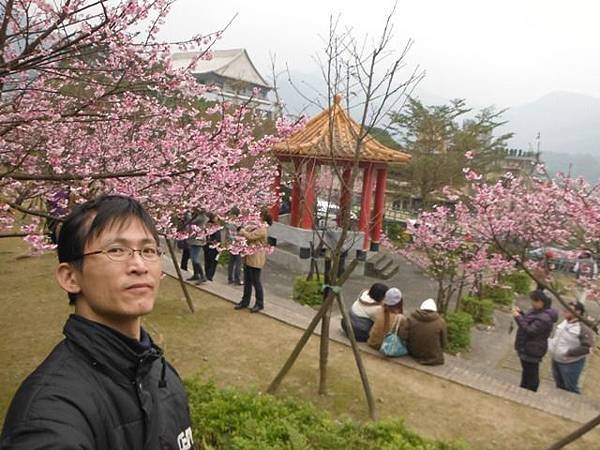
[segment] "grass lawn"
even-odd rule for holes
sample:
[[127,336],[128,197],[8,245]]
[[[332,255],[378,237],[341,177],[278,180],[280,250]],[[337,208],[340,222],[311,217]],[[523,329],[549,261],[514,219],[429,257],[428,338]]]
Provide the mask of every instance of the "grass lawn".
[[[301,335],[301,331],[259,314],[233,311],[232,304],[192,288],[196,313],[190,314],[174,279],[164,278],[156,310],[143,322],[182,376],[214,381],[217,386],[265,389]],[[385,417],[403,416],[410,428],[426,437],[445,440],[464,439],[474,448],[491,449],[537,449],[544,448],[576,427],[574,423],[403,367],[368,355],[363,355],[381,415]],[[22,379],[37,365],[61,338],[62,325],[70,311],[66,296],[56,285],[53,278],[54,254],[35,258],[17,258],[25,253],[25,246],[18,240],[0,239],[0,276],[2,313],[0,317],[0,416],[3,420],[9,402]],[[298,397],[311,402],[337,416],[348,416],[360,420],[367,419],[367,410],[358,375],[350,348],[332,342],[330,352],[330,396],[320,397],[317,393],[318,365],[318,340],[312,338],[281,387],[280,395]],[[597,448],[600,437],[600,431],[595,431],[568,448],[573,449]]]

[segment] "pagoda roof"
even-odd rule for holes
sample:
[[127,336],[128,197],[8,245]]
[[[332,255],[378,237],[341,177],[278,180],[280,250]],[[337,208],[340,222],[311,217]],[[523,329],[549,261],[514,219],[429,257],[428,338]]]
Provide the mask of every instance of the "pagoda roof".
[[[349,116],[341,105],[341,97],[338,93],[334,99],[334,105],[310,119],[305,127],[274,147],[274,153],[281,157],[297,157],[353,161],[356,143],[360,130],[360,125]],[[408,154],[385,146],[369,134],[363,141],[359,157],[359,161],[368,162],[395,163],[406,163],[412,157]],[[329,127],[331,122],[333,129],[333,148],[330,148]],[[330,122],[330,113],[333,117]]]

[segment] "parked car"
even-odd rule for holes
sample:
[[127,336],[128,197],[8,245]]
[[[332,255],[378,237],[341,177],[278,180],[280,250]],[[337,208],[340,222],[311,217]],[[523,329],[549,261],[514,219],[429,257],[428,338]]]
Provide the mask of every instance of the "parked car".
[[577,259],[576,252],[550,246],[546,246],[544,247],[539,247],[529,251],[528,256],[530,259],[537,260],[547,259],[549,266],[551,270],[559,270],[568,272],[572,271]]
[[[336,221],[337,218],[340,213],[340,209],[339,205],[329,201],[322,199],[317,199],[316,208],[316,214],[318,226],[319,228],[323,228],[327,225],[333,225]],[[350,214],[350,220],[357,220],[357,216],[351,209]],[[327,218],[328,224],[324,224]]]

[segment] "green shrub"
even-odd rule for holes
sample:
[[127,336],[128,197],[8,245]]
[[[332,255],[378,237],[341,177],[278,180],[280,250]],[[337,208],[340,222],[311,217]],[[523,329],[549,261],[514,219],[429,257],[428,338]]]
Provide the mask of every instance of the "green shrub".
[[523,295],[527,295],[530,291],[531,284],[531,280],[529,276],[524,272],[515,272],[505,277],[504,277],[503,281],[509,284],[516,293]]
[[487,298],[491,300],[496,304],[503,305],[508,305],[512,304],[515,295],[511,287],[497,285],[495,286],[487,285],[483,287],[482,296],[483,298]]
[[474,296],[466,296],[461,299],[461,310],[469,314],[476,323],[493,324],[493,318],[494,304],[492,300],[488,299],[480,299]]
[[397,240],[402,233],[403,232],[403,228],[401,224],[394,222],[387,224],[387,228],[386,233],[390,240]]
[[296,302],[312,306],[313,305],[321,305],[323,298],[323,294],[322,290],[323,282],[315,279],[310,280],[306,280],[306,276],[299,276],[294,280],[293,298]]
[[223,267],[227,267],[229,260],[231,256],[228,250],[223,251],[219,253],[218,261],[218,265]]
[[395,222],[387,224],[386,233],[389,239],[397,245],[402,246],[410,242],[411,238],[410,234],[402,224]]
[[470,344],[470,331],[474,321],[470,314],[462,311],[447,313],[446,319],[448,331],[448,346],[447,351],[451,353],[457,353],[469,348]]
[[194,439],[201,449],[227,450],[314,449],[318,450],[381,449],[450,450],[467,449],[466,444],[438,442],[427,440],[406,429],[402,421],[398,419],[361,424],[348,419],[334,420],[326,413],[308,403],[292,399],[283,399],[254,392],[244,392],[231,389],[218,389],[212,384],[203,384],[196,380],[186,380]]

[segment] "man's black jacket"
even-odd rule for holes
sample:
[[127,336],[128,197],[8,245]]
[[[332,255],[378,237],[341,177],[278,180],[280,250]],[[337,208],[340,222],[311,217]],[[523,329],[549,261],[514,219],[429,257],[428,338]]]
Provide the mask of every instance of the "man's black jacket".
[[136,349],[114,331],[76,315],[71,315],[64,328],[65,339],[59,343],[47,358],[23,383],[17,392],[8,411],[0,439],[0,449],[49,449],[144,450],[165,449],[188,450],[192,448],[189,412],[185,390],[177,373],[162,357],[162,351],[150,342],[145,350]]

